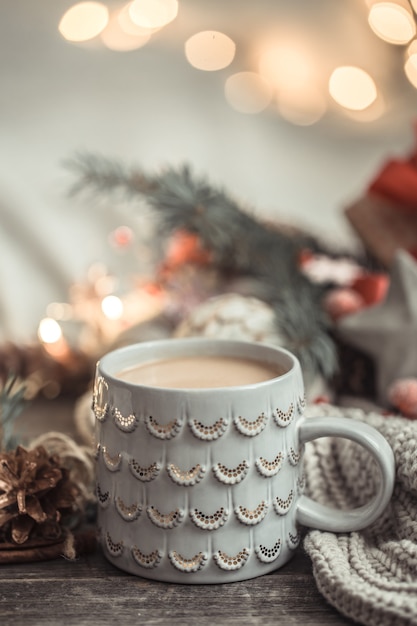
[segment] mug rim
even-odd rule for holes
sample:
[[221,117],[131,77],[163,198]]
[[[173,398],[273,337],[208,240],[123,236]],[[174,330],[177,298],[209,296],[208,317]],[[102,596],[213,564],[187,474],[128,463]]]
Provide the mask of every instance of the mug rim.
[[[300,368],[299,360],[292,352],[280,346],[251,341],[202,337],[184,337],[182,338],[165,338],[135,343],[117,348],[103,355],[97,362],[97,368],[100,375],[113,384],[125,386],[137,390],[141,389],[174,394],[194,394],[211,393],[218,394],[230,391],[257,389],[268,386],[279,381],[283,381],[292,376],[297,368]],[[285,367],[285,372],[263,381],[239,385],[231,385],[220,387],[168,387],[144,384],[120,378],[115,373],[115,368],[119,372],[130,367],[153,360],[192,356],[199,356],[193,351],[197,345],[210,349],[203,355],[214,356],[226,356],[256,360]],[[157,351],[169,346],[172,354],[151,355],[153,349]],[[111,365],[116,359],[120,361],[130,356],[127,362],[117,368]],[[137,357],[138,351],[149,355],[138,362]],[[277,354],[287,360],[286,366],[277,359]],[[252,351],[258,352],[259,358],[248,354]],[[190,353],[184,352],[184,347],[189,347]],[[218,351],[219,345],[223,349]],[[269,359],[265,357],[269,355]]]

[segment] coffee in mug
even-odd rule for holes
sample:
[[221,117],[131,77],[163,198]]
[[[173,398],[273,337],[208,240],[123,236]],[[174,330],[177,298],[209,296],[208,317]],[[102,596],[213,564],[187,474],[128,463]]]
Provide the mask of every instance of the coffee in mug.
[[[98,520],[102,547],[107,558],[122,570],[147,578],[178,583],[217,583],[232,582],[266,574],[280,567],[290,559],[300,540],[302,526],[337,532],[358,530],[374,522],[390,501],[394,479],[394,462],[392,450],[382,435],[368,425],[343,418],[303,418],[305,403],[301,369],[297,358],[286,350],[258,343],[200,338],[184,338],[147,342],[118,349],[104,356],[97,365],[93,404],[96,419]],[[367,448],[379,466],[381,479],[375,496],[367,505],[350,511],[342,511],[324,506],[304,495],[303,451],[305,442],[323,436],[339,436],[354,440]]]

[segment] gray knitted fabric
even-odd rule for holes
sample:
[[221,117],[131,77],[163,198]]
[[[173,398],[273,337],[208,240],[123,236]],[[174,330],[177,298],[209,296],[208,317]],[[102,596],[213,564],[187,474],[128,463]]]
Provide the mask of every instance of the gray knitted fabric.
[[[304,548],[312,560],[314,576],[319,590],[329,603],[343,614],[366,626],[402,626],[417,625],[417,423],[400,417],[386,417],[376,413],[366,413],[360,409],[346,409],[323,405],[309,407],[308,415],[346,416],[352,419],[352,428],[355,429],[355,419],[366,422],[381,432],[393,449],[396,462],[396,482],[391,503],[385,512],[374,524],[364,531],[341,534],[311,530],[306,533]],[[323,438],[307,444],[305,457],[306,483],[307,494],[325,504],[344,509],[355,507],[365,503],[372,496],[378,476],[376,467],[368,452],[353,442],[339,438]]]

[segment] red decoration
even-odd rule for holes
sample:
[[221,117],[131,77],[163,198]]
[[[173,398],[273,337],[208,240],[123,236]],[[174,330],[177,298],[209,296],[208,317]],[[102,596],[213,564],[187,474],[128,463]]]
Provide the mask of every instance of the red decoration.
[[362,297],[366,306],[371,306],[383,300],[386,294],[389,283],[388,275],[384,273],[366,273],[354,279],[350,286],[354,290]]
[[210,253],[204,249],[198,236],[183,230],[178,230],[172,237],[168,245],[165,260],[165,268],[170,269],[174,269],[187,263],[193,263],[199,265],[206,265],[210,260]]
[[369,192],[374,192],[394,202],[398,209],[405,212],[412,212],[417,213],[417,167],[414,159],[408,160],[391,160],[387,162],[379,173],[376,179],[372,181],[369,187]]
[[364,307],[365,303],[361,295],[351,288],[335,288],[326,294],[323,304],[324,308],[331,318],[335,321],[342,317],[356,312],[360,310]]
[[392,406],[399,410],[405,417],[412,419],[417,419],[417,378],[403,378],[395,381],[390,387],[388,391],[388,398]]

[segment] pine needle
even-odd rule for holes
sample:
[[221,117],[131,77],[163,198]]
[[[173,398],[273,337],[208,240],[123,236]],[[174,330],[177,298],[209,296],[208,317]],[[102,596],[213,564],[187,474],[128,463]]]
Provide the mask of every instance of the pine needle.
[[329,322],[320,304],[321,288],[307,279],[298,268],[298,254],[309,238],[292,236],[266,226],[239,206],[223,189],[215,188],[204,179],[194,176],[187,165],[176,169],[168,167],[156,175],[149,175],[137,167],[130,169],[115,161],[85,153],[66,163],[77,177],[72,193],[88,190],[101,196],[120,191],[132,200],[144,199],[158,218],[159,235],[165,238],[180,228],[196,234],[205,248],[211,252],[213,263],[220,271],[255,277],[263,285],[267,300],[275,309],[278,327],[286,335],[288,348],[299,357],[307,373],[320,373],[327,378],[334,373],[336,365],[336,354],[333,342],[327,331]]

